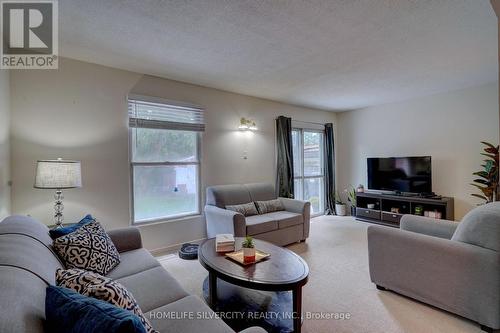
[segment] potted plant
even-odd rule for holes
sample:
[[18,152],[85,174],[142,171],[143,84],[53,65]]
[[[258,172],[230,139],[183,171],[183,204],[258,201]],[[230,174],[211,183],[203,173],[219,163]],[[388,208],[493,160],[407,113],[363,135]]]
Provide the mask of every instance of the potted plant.
[[472,174],[476,177],[471,185],[474,186],[482,192],[481,194],[473,193],[472,196],[482,199],[487,203],[500,200],[500,193],[498,184],[499,176],[499,146],[495,146],[487,142],[482,141],[481,143],[485,145],[484,151],[480,154],[487,158],[483,160],[482,169],[479,171]]
[[336,215],[341,216],[345,216],[346,214],[346,205],[342,200],[342,199],[338,193],[337,193],[335,197],[335,205]]
[[256,252],[254,242],[252,237],[248,236],[246,236],[242,244],[243,251],[244,263],[256,262],[255,261]]
[[355,186],[350,185],[349,188],[344,190],[344,191],[347,195],[347,199],[351,206],[351,216],[355,216],[356,214],[356,189],[353,187]]

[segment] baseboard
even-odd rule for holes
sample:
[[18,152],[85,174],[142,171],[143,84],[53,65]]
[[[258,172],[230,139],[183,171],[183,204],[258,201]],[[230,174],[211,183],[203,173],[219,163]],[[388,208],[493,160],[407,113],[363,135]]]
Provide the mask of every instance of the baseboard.
[[200,244],[205,240],[208,238],[201,238],[203,239],[192,240],[192,241],[176,244],[164,247],[157,248],[149,251],[154,256],[156,256],[178,251],[181,247],[183,244],[188,243]]

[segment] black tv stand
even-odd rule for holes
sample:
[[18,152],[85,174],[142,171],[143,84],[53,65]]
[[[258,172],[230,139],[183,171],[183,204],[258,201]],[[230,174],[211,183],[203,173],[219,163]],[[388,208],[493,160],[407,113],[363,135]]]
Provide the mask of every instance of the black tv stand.
[[381,195],[395,196],[402,197],[416,197],[420,195],[416,193],[402,192],[394,192],[390,193],[382,192]]
[[429,212],[434,215],[440,215],[441,219],[454,220],[454,199],[450,197],[442,197],[438,196],[428,197],[423,197],[416,194],[407,195],[407,193],[394,194],[388,193],[363,192],[361,193],[356,193],[357,200],[356,213],[356,219],[362,221],[386,225],[395,227],[399,227],[400,218],[405,214],[414,214],[419,213],[424,216],[424,212]]

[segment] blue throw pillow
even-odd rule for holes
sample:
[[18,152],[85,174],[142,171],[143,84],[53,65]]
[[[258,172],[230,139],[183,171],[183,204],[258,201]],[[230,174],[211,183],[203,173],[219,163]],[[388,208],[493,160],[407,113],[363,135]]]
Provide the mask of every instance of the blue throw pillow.
[[45,312],[46,316],[45,331],[55,333],[147,333],[139,318],[131,312],[127,310],[119,308],[107,302],[88,297],[66,288],[61,287],[49,286],[46,291],[46,297]]
[[55,239],[73,232],[80,228],[81,227],[95,220],[90,214],[87,214],[80,222],[65,227],[61,227],[56,229],[49,230],[49,233],[52,239]]

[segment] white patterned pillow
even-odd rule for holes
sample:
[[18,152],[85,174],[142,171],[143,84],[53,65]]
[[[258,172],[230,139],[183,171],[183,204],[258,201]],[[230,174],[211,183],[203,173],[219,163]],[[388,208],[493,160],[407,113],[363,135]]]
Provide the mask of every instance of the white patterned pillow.
[[273,199],[275,200],[261,201],[256,201],[255,204],[259,212],[259,214],[264,214],[273,212],[277,211],[281,211],[285,210],[285,209],[280,199]]
[[89,270],[100,274],[105,275],[120,263],[120,257],[116,248],[107,234],[98,222],[94,221],[83,226],[71,233],[60,237],[54,240],[53,245],[53,249],[63,261],[67,268],[79,268]]
[[237,205],[229,205],[225,207],[228,210],[234,211],[242,214],[245,216],[249,216],[258,215],[258,211],[253,201],[249,203]]
[[109,303],[118,307],[129,311],[138,316],[148,333],[158,333],[151,325],[143,313],[132,294],[121,284],[111,279],[98,274],[80,269],[74,269],[64,270],[60,268],[56,270],[56,285],[71,289],[85,296],[92,297]]

